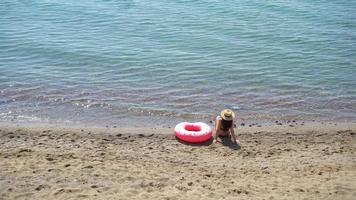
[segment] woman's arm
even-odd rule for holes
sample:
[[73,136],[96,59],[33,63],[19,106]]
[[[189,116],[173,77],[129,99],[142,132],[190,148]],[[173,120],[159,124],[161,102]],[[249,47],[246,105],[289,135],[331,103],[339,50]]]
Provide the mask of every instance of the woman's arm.
[[234,129],[234,125],[233,124],[235,123],[233,123],[230,129],[231,136],[231,140],[234,142],[238,142],[236,143],[240,142],[236,139],[236,137]]

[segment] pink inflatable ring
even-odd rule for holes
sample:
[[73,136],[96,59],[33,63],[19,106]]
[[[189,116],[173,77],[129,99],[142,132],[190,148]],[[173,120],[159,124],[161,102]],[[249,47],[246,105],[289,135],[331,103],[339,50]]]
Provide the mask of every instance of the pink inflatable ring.
[[191,123],[187,122],[184,122],[177,124],[175,128],[175,133],[176,137],[183,141],[185,141],[191,143],[201,143],[206,141],[210,139],[212,135],[212,133],[211,128],[206,124],[201,122]]

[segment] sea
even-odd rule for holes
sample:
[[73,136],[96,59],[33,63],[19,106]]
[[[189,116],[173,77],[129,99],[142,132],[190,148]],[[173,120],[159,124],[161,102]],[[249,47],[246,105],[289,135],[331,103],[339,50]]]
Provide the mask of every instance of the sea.
[[44,123],[68,125],[83,125],[125,127],[170,127],[181,121],[195,121],[212,122],[222,109],[229,108],[236,112],[238,123],[273,123],[277,121],[318,122],[356,122],[356,1],[350,0],[129,0],[0,0],[0,123]]

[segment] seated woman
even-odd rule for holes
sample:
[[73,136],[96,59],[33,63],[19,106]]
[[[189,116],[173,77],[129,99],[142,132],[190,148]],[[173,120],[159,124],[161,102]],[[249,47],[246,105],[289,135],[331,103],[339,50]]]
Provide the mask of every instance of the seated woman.
[[220,116],[217,116],[215,124],[215,133],[213,133],[213,143],[217,143],[217,138],[220,137],[230,137],[231,141],[236,144],[240,144],[238,140],[237,141],[236,136],[234,132],[234,125],[233,121],[235,117],[235,115],[233,111],[229,109],[224,109],[226,110],[221,111]]

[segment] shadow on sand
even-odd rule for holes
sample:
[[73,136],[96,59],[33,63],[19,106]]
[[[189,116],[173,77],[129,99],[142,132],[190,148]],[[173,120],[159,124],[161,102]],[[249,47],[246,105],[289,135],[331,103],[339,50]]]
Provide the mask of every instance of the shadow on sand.
[[[241,148],[239,144],[233,143],[229,137],[219,137],[218,142],[224,146],[229,147],[231,149],[235,150],[239,150]],[[176,137],[177,141],[178,141],[183,144],[191,146],[207,146],[214,145],[213,142],[213,138],[209,138],[211,139],[203,143],[189,143],[179,139],[180,138]]]
[[231,141],[230,137],[219,137],[221,141],[221,144],[224,146],[226,146],[230,148],[231,149],[235,150],[239,150],[241,147],[240,145]]

